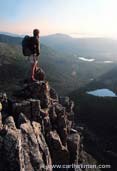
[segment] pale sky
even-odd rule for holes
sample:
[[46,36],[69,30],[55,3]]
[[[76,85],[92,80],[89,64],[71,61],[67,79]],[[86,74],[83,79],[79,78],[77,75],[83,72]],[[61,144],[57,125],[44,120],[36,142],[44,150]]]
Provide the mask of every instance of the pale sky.
[[14,33],[23,34],[30,34],[34,28],[40,28],[41,35],[45,35],[57,33],[62,33],[70,35],[77,37],[113,37],[117,38],[117,0],[0,0],[0,31],[10,32]]

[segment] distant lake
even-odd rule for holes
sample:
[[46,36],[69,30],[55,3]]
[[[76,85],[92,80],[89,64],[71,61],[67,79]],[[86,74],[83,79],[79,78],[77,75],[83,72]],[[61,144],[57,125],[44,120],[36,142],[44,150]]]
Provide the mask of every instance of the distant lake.
[[107,97],[117,97],[117,95],[112,91],[108,89],[97,89],[93,91],[88,91],[87,94],[94,95],[94,96]]
[[90,62],[92,62],[96,60],[92,58],[89,59],[84,57],[79,57],[77,58],[83,61]]
[[104,61],[104,63],[113,63],[113,61]]
[[113,64],[115,62],[113,61],[96,61],[96,63],[105,64]]
[[103,61],[99,61],[94,58],[88,57],[79,56],[75,54],[74,53],[74,57],[85,62],[92,62],[104,64],[110,64],[114,63],[114,61],[108,60]]

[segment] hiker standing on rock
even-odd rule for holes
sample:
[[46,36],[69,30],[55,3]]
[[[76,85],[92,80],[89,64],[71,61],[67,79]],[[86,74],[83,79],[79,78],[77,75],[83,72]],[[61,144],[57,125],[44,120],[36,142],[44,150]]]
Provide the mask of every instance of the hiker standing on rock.
[[38,58],[40,54],[40,49],[39,34],[39,30],[38,29],[34,29],[33,31],[33,35],[32,40],[33,47],[32,52],[33,50],[33,54],[34,55],[30,56],[30,58],[32,65],[32,72],[31,76],[32,80],[35,80],[35,75],[34,77],[35,73],[35,72],[38,68]]
[[38,68],[38,60],[40,53],[40,48],[39,35],[40,31],[38,29],[34,29],[33,32],[33,37],[27,36],[25,36],[22,42],[22,48],[24,56],[28,56],[29,58],[29,60],[31,64],[31,78],[34,82],[35,80],[35,73]]

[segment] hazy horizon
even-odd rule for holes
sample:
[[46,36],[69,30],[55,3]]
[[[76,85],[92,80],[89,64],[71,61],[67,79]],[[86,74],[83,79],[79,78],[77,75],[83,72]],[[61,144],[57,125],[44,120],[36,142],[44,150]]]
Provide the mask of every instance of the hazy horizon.
[[51,1],[46,0],[40,1],[42,0],[19,0],[21,1],[15,0],[9,0],[11,1],[4,0],[0,0],[0,21],[1,19],[0,25],[1,31],[14,33],[22,35],[28,34],[32,33],[33,28],[39,28],[42,36],[47,35],[58,33],[65,34],[69,35],[73,37],[98,37],[117,38],[117,9],[116,11],[117,1],[115,0],[94,0],[96,1],[88,0],[87,1],[81,0],[54,0],[49,0]]
[[[98,37],[94,36],[84,36],[86,37],[81,36],[77,37],[79,36],[75,36],[71,34],[71,35],[64,33],[53,33],[49,34],[41,35],[39,36],[42,37],[46,36],[44,37],[48,36],[57,35],[58,34],[68,36],[75,39],[89,39],[87,38],[92,39],[108,39],[117,40],[116,36],[115,38],[113,37],[105,37],[101,36],[103,37],[99,36],[100,37],[96,36]],[[16,36],[20,37],[24,37],[26,35],[32,35],[32,33],[27,34],[29,33],[24,34],[20,34],[15,32],[11,32],[0,30],[0,34],[4,34],[9,36],[18,37]]]

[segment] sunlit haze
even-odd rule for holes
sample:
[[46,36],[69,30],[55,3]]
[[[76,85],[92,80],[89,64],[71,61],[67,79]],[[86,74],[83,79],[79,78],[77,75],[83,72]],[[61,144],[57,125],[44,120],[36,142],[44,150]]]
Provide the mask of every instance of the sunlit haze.
[[110,37],[117,38],[117,0],[0,0],[0,31],[10,32],[14,33],[23,34],[31,34],[33,28],[39,28],[41,32],[41,35],[47,35],[57,33],[62,33],[70,35],[74,37]]

